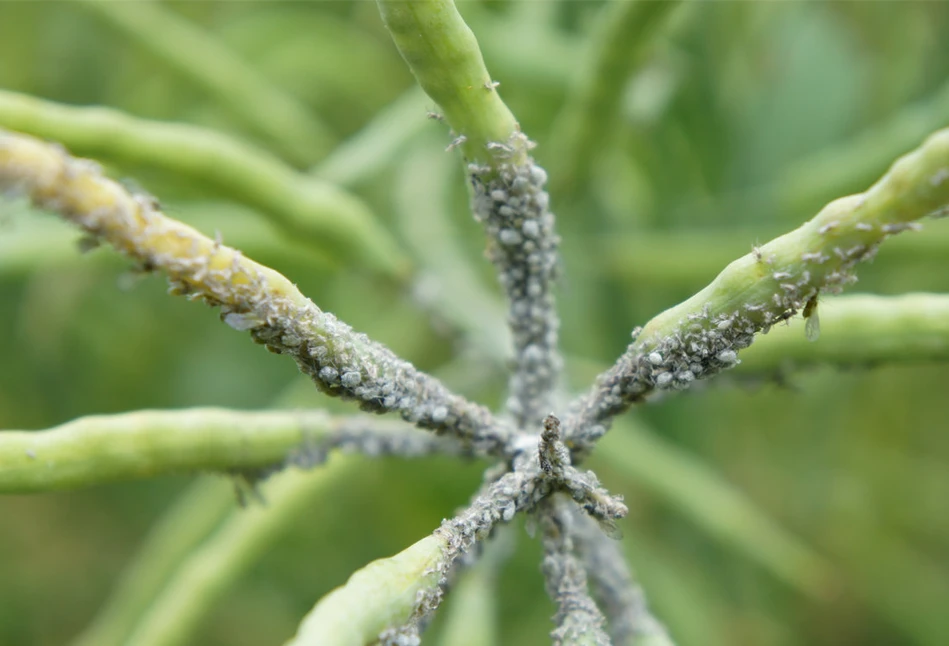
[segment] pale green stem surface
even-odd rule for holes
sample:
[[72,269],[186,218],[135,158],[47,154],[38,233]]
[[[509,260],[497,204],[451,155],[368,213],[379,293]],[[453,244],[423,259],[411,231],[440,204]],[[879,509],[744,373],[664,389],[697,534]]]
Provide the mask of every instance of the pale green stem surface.
[[[752,252],[733,262],[706,288],[685,302],[660,314],[648,323],[636,343],[637,347],[647,347],[674,332],[689,315],[707,310],[710,315],[737,312],[746,304],[761,303],[775,316],[787,311],[784,305],[769,306],[773,295],[785,292],[780,284],[794,284],[801,290],[815,290],[835,286],[836,273],[844,271],[886,238],[905,229],[905,225],[933,213],[949,202],[949,130],[943,130],[929,137],[921,147],[899,159],[881,179],[865,192],[831,202],[815,217],[797,229],[760,247],[760,262]],[[810,260],[803,254],[822,254],[827,260]],[[791,274],[790,278],[775,278],[780,271]]]
[[[89,625],[71,646],[121,646],[155,600],[189,557],[235,506],[235,494],[234,483],[224,478],[200,478],[195,481],[156,522],[116,585]],[[278,407],[293,407],[296,397],[295,393],[304,382],[298,382],[282,392],[272,404]]]
[[356,476],[361,460],[357,457],[332,454],[328,463],[313,471],[285,471],[275,476],[262,485],[262,494],[267,503],[233,511],[223,525],[185,560],[169,579],[163,590],[140,620],[127,642],[127,646],[180,646],[188,643],[200,620],[274,540],[321,498],[327,497],[348,478]]
[[383,19],[397,47],[424,90],[441,108],[448,123],[456,134],[466,138],[460,145],[467,160],[493,166],[499,157],[487,149],[487,143],[510,143],[515,148],[509,162],[522,163],[527,148],[516,139],[520,129],[513,115],[500,98],[484,63],[476,38],[464,21],[451,0],[377,0]]
[[597,436],[605,432],[611,419],[658,389],[683,389],[696,378],[706,378],[736,364],[737,352],[751,344],[755,334],[793,315],[823,291],[836,291],[854,279],[852,271],[855,264],[872,256],[880,242],[897,232],[920,226],[914,222],[943,208],[949,201],[949,129],[932,134],[921,147],[896,161],[888,172],[866,192],[836,200],[796,230],[778,238],[728,265],[710,285],[688,300],[651,319],[614,366],[599,377],[595,386],[574,405],[576,412],[567,423],[566,436],[581,453],[589,450]]
[[613,0],[601,12],[598,23],[589,40],[591,47],[586,63],[577,75],[574,87],[555,122],[552,159],[556,161],[552,168],[555,194],[560,191],[572,193],[585,181],[598,148],[603,146],[610,128],[614,126],[621,99],[629,78],[646,59],[656,39],[660,36],[674,9],[680,5],[679,0]]
[[346,583],[321,599],[303,621],[295,637],[287,642],[285,646],[367,646],[375,643],[381,633],[387,629],[403,625],[411,619],[416,611],[418,594],[438,584],[440,574],[436,568],[446,552],[446,539],[437,534],[428,536],[394,556],[374,561],[353,574]]
[[296,163],[308,164],[325,156],[332,145],[333,135],[299,99],[270,81],[250,64],[222,43],[212,34],[193,24],[158,2],[105,2],[98,0],[80,0],[83,6],[128,36],[131,41],[150,52],[178,74],[188,79],[214,97],[222,108],[236,115]]
[[[756,376],[782,370],[819,365],[842,367],[858,365],[885,365],[949,360],[949,294],[912,293],[900,296],[846,295],[822,299],[817,309],[819,338],[810,342],[805,331],[806,320],[795,318],[774,327],[743,352],[735,374],[741,376]],[[569,372],[578,383],[587,381],[604,370],[604,364],[575,357],[568,357]]]
[[226,479],[206,477],[197,481],[165,512],[152,528],[144,543],[91,624],[72,642],[72,646],[121,646],[179,566],[222,520],[235,503],[233,486]]
[[355,261],[374,270],[402,280],[409,273],[409,262],[389,233],[381,226],[364,203],[353,195],[320,180],[298,173],[265,151],[225,135],[196,126],[139,119],[111,109],[72,107],[0,90],[0,126],[59,142],[80,154],[100,155],[127,162],[144,164],[212,185],[234,199],[266,213],[283,232],[297,240],[304,240],[321,253],[338,261]]
[[775,371],[787,367],[818,364],[828,364],[837,366],[887,364],[949,360],[949,295],[917,293],[895,296],[850,295],[822,300],[818,308],[820,336],[814,343],[805,336],[804,321],[795,318],[789,325],[775,326],[768,335],[743,352],[738,373]]
[[[498,624],[498,588],[497,575],[500,562],[509,554],[512,535],[510,531],[493,538],[483,546],[484,552],[477,564],[459,574],[457,583],[453,584],[445,613],[445,622],[436,643],[440,646],[495,646],[500,640]],[[499,528],[498,534],[510,528]]]
[[707,533],[752,559],[782,581],[813,598],[825,599],[836,590],[836,573],[828,562],[770,518],[739,490],[698,459],[682,452],[634,420],[624,418],[616,421],[617,429],[603,440],[600,448],[591,459],[594,464],[604,464],[646,489],[692,520]]
[[339,423],[323,412],[256,412],[206,408],[175,411],[138,411],[119,415],[82,417],[45,431],[0,430],[0,493],[27,493],[93,485],[118,480],[151,477],[162,474],[202,470],[252,469],[281,463],[293,448],[329,435]]
[[[609,276],[614,276],[634,284],[639,289],[660,289],[670,286],[687,286],[705,284],[736,256],[746,253],[754,242],[771,238],[776,232],[770,227],[764,230],[744,227],[732,229],[637,230],[631,233],[615,233],[592,242],[601,253],[601,261],[591,268]],[[909,232],[888,241],[874,262],[875,266],[882,263],[895,269],[917,262],[939,262],[949,254],[949,219],[928,222],[923,233]]]

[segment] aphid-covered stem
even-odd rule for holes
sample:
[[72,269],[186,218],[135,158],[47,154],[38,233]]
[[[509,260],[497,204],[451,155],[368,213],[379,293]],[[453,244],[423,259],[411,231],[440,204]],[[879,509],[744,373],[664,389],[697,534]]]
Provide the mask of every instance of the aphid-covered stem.
[[557,271],[559,239],[554,231],[554,216],[548,209],[549,197],[543,189],[547,174],[529,158],[525,165],[504,164],[496,168],[472,164],[468,167],[472,190],[471,204],[474,215],[484,226],[488,237],[488,256],[497,268],[499,280],[509,300],[508,320],[514,341],[514,365],[509,384],[508,408],[520,428],[536,429],[551,406],[551,398],[562,364],[557,349],[559,320],[555,308],[553,289]]
[[552,496],[539,509],[543,531],[544,558],[542,565],[548,595],[557,603],[557,611],[554,620],[557,627],[551,634],[554,646],[608,646],[612,643],[604,628],[604,617],[587,591],[587,572],[576,552],[574,523],[575,519],[567,501]]
[[674,646],[665,628],[649,611],[643,590],[633,578],[620,547],[620,543],[605,536],[593,522],[575,509],[570,509],[571,530],[576,548],[580,555],[590,583],[592,594],[606,617],[609,631],[614,646]]
[[652,319],[611,369],[599,376],[595,387],[575,403],[565,432],[568,443],[577,452],[586,453],[607,428],[611,419],[656,390],[679,390],[737,364],[737,352],[749,346],[758,332],[766,332],[774,325],[791,317],[820,292],[835,291],[854,281],[853,266],[873,256],[879,243],[891,235],[920,226],[916,222],[949,202],[949,129],[931,135],[921,147],[896,161],[888,172],[864,193],[835,200],[799,228],[760,247],[758,254],[749,254],[729,264],[710,285],[691,298]]
[[509,109],[500,98],[483,61],[477,41],[451,0],[379,0],[380,11],[395,43],[424,90],[441,107],[468,164],[468,173],[472,188],[472,207],[475,218],[484,224],[488,237],[488,254],[497,269],[510,304],[508,320],[514,337],[514,368],[510,383],[509,409],[520,428],[537,428],[550,404],[550,396],[562,365],[556,349],[559,320],[555,311],[552,289],[556,272],[558,239],[554,232],[554,218],[548,209],[548,195],[543,189],[547,175],[528,155],[529,144]]
[[0,190],[23,192],[38,206],[55,211],[146,267],[160,269],[169,276],[173,293],[185,294],[222,308],[222,319],[237,330],[249,330],[255,340],[277,353],[290,355],[325,394],[358,400],[362,409],[376,413],[396,412],[415,425],[459,438],[479,454],[502,454],[512,431],[495,420],[487,409],[450,392],[444,385],[322,310],[301,294],[286,277],[162,214],[153,202],[133,197],[119,184],[104,177],[95,163],[70,157],[60,149],[28,137],[0,132]]

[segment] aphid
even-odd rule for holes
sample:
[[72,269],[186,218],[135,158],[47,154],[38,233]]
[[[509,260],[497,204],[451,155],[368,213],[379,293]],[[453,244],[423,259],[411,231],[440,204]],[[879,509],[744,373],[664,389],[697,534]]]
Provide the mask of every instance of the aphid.
[[99,239],[92,235],[82,236],[77,242],[77,245],[80,253],[87,253],[99,247],[101,243]]
[[493,90],[500,86],[500,82],[498,81],[488,81],[484,83],[484,88],[488,90]]
[[807,302],[803,310],[803,316],[806,320],[805,329],[805,333],[806,337],[809,341],[814,342],[818,340],[820,335],[820,324],[819,315],[817,310],[818,302],[818,295],[815,293]]
[[467,141],[467,137],[464,135],[460,135],[454,139],[446,148],[446,152],[450,152],[463,144]]
[[596,518],[598,525],[605,535],[610,538],[616,540],[621,540],[624,536],[623,532],[616,524],[615,520],[606,518]]
[[229,312],[222,315],[222,321],[237,331],[241,331],[250,330],[262,326],[265,322],[258,317],[253,313],[245,313]]

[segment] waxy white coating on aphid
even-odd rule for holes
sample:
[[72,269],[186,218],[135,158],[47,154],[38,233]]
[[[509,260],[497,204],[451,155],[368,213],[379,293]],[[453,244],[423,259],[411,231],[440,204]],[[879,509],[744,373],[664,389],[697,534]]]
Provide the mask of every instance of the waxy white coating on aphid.
[[[543,187],[548,175],[528,158],[528,162],[521,165],[505,163],[493,168],[472,164],[467,168],[473,188],[471,206],[475,219],[483,224],[487,235],[495,241],[488,245],[488,255],[498,270],[498,279],[509,299],[509,323],[513,334],[515,367],[509,386],[508,410],[514,417],[519,427],[536,427],[549,406],[549,398],[562,363],[556,349],[558,323],[551,286],[557,274],[557,247],[559,240],[553,230],[554,218],[547,210],[548,199]],[[504,151],[514,145],[499,144],[491,150]]]

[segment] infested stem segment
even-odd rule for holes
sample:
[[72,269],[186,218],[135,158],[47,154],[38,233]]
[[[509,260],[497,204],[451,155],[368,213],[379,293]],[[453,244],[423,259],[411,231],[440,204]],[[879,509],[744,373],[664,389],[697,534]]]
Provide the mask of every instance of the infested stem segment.
[[498,277],[509,302],[508,321],[514,344],[514,364],[509,383],[508,411],[513,415],[519,428],[536,431],[544,414],[551,406],[551,401],[562,367],[562,360],[557,350],[559,319],[556,311],[553,289],[558,269],[558,238],[554,228],[554,216],[549,210],[549,196],[543,188],[548,175],[529,158],[525,165],[504,164],[496,169],[469,163],[468,170],[472,188],[471,205],[475,218],[483,224],[488,237],[487,254],[498,270]]
[[549,406],[562,364],[556,349],[559,320],[554,306],[553,287],[557,271],[557,238],[545,186],[547,175],[527,154],[530,146],[509,109],[500,98],[484,64],[477,41],[451,0],[378,0],[382,17],[395,43],[424,90],[441,107],[468,164],[467,171],[472,190],[471,203],[474,217],[484,225],[488,238],[488,256],[495,265],[509,302],[508,320],[514,341],[514,362],[507,406],[520,429],[536,430]]
[[648,608],[643,590],[633,578],[617,541],[610,540],[587,518],[576,511],[568,508],[573,543],[588,577],[593,597],[605,616],[613,646],[674,646],[664,626],[652,614]]
[[339,448],[368,455],[389,454],[407,456],[459,453],[461,445],[449,438],[437,438],[397,423],[358,417],[333,417],[321,411],[240,411],[211,408],[199,408],[175,411],[138,411],[122,414],[83,417],[44,431],[0,431],[0,493],[22,493],[55,490],[121,480],[189,471],[216,470],[220,471],[270,469],[289,464],[307,467],[322,463],[330,450]]
[[772,241],[728,265],[710,285],[691,298],[653,318],[642,330],[636,330],[634,340],[612,368],[600,376],[594,388],[574,404],[565,434],[574,451],[586,454],[607,428],[612,418],[657,390],[679,390],[739,363],[737,353],[751,345],[755,335],[794,315],[822,292],[833,292],[856,280],[853,269],[858,262],[872,258],[881,242],[896,233],[921,226],[915,221],[934,213],[949,203],[949,129],[931,135],[921,147],[896,161],[888,172],[865,193],[842,198],[827,205],[819,214],[799,228]]
[[38,206],[55,211],[148,269],[161,269],[169,278],[173,291],[221,308],[223,320],[235,329],[250,331],[253,338],[276,353],[289,355],[325,394],[358,400],[364,410],[380,413],[396,412],[415,425],[460,438],[474,453],[502,455],[512,430],[495,420],[488,410],[448,391],[441,383],[317,307],[280,273],[243,257],[240,253],[161,213],[151,200],[129,194],[121,185],[104,177],[96,163],[73,158],[56,147],[25,136],[0,131],[0,190],[24,193]]
[[452,518],[444,521],[432,535],[440,541],[440,556],[429,568],[436,575],[428,585],[416,591],[416,604],[411,616],[401,622],[389,625],[379,637],[382,644],[390,645],[414,643],[421,628],[429,620],[443,599],[453,568],[479,544],[489,539],[496,527],[510,521],[519,513],[531,512],[559,491],[567,494],[603,528],[612,532],[615,520],[626,515],[627,509],[619,497],[614,497],[601,487],[592,472],[581,473],[569,464],[569,453],[559,437],[559,420],[550,414],[546,420],[545,437],[537,437],[537,443],[518,441],[520,449],[514,453],[512,469],[485,485],[469,506]]
[[587,570],[576,553],[574,520],[567,502],[554,497],[546,501],[540,511],[543,536],[544,557],[542,565],[548,595],[557,603],[557,611],[554,619],[556,627],[551,634],[553,646],[612,646],[612,642],[605,630],[605,618],[587,590]]

